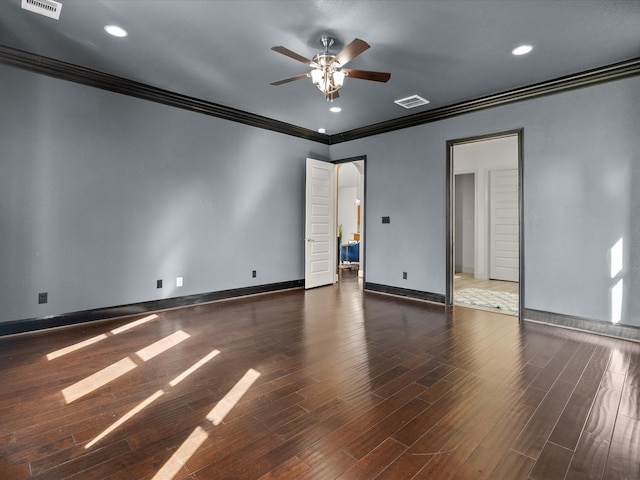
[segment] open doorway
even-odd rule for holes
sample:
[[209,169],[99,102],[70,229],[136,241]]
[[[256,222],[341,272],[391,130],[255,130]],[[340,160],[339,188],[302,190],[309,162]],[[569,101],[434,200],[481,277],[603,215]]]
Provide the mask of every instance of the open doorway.
[[522,218],[522,130],[448,142],[448,216],[447,303],[494,310],[519,316],[522,308],[523,277]]
[[364,223],[365,193],[365,157],[359,157],[336,161],[337,195],[337,229],[338,235],[337,264],[338,272],[348,271],[351,277],[354,272],[360,278],[364,278],[364,244],[365,240]]
[[365,214],[365,172],[366,156],[361,156],[329,162],[306,158],[305,191],[305,289],[313,288],[332,284],[340,280],[343,269],[348,269],[350,278],[365,280],[364,264]]

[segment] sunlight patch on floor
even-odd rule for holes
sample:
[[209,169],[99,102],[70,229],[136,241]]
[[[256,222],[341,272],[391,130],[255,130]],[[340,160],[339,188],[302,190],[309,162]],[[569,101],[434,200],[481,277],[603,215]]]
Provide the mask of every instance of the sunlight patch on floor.
[[211,352],[193,365],[188,369],[170,382],[169,385],[172,387],[174,387],[190,375],[209,361],[220,353],[220,351],[216,349]]
[[148,406],[154,401],[159,398],[165,393],[163,390],[159,390],[150,396],[131,410],[92,440],[85,445],[85,449],[89,449],[99,441],[105,437],[138,413]]
[[[190,459],[209,436],[209,435],[201,426],[197,426],[194,430],[171,457],[156,474],[151,480],[172,480],[176,474],[180,471],[185,463]],[[216,426],[220,424],[226,416],[253,384],[261,374],[257,371],[251,368],[245,374],[217,404],[209,413],[206,417],[212,424]]]
[[50,353],[46,356],[47,360],[52,360],[73,352],[108,338],[107,334],[102,334],[97,336],[96,336],[75,344],[58,350]]
[[158,318],[158,315],[153,314],[127,324],[112,330],[106,334],[101,334],[91,338],[58,350],[50,353],[46,357],[49,361],[55,359],[99,342],[111,336],[116,335]]
[[[96,390],[136,368],[138,366],[131,357],[127,357],[119,361],[62,390],[63,395],[67,404],[72,402]],[[190,337],[186,332],[180,330],[134,353],[142,360],[147,361]]]
[[205,418],[217,426],[222,422],[225,417],[237,403],[260,375],[260,373],[253,369],[249,369],[245,374],[224,397],[216,405]]
[[137,367],[136,363],[128,357],[116,362],[62,390],[63,395],[67,404],[68,404],[107,384],[125,374],[129,372]]
[[197,450],[208,437],[208,434],[202,427],[198,426],[181,445],[178,449],[155,475],[151,480],[172,480],[177,473],[183,468],[183,464],[194,455]]
[[182,330],[178,330],[172,334],[136,352],[136,355],[142,360],[146,362],[190,337],[191,336]]
[[[168,392],[165,389],[157,391],[128,412],[122,417],[102,432],[96,437],[85,445],[85,449],[88,449],[104,438],[123,424],[150,405],[157,399]],[[169,382],[170,387],[174,387],[209,361],[220,353],[218,350],[214,350]]]
[[115,329],[111,330],[111,332],[114,336],[124,332],[158,318],[158,314],[152,314],[136,321],[131,322]]

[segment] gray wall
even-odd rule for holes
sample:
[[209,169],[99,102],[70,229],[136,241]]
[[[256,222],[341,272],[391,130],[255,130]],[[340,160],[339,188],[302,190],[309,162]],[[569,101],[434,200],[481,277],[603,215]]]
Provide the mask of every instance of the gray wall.
[[[0,66],[0,281],[0,321],[19,320],[186,295],[301,279],[304,275],[303,259],[304,211],[304,158],[309,155],[328,158],[328,147],[308,141],[6,67]],[[49,292],[49,304],[38,305],[38,292]],[[176,276],[184,276],[184,287],[176,288]],[[156,290],[156,279],[164,279],[164,288]],[[250,278],[255,268],[258,278]]]
[[[304,158],[309,155],[336,158],[367,155],[367,281],[439,294],[445,292],[445,175],[446,141],[524,127],[525,308],[607,321],[611,320],[611,288],[621,279],[625,282],[621,323],[640,326],[640,193],[640,81],[638,77],[469,114],[455,118],[327,147],[316,143],[0,66],[0,153],[0,321],[22,319],[303,278]],[[623,270],[615,279],[610,276],[610,248],[622,237],[624,242]],[[49,304],[37,305],[37,293],[49,291]],[[176,290],[175,276],[184,276],[185,286]],[[155,289],[157,278],[165,280],[165,289]],[[391,216],[391,224],[381,224],[381,216]]]
[[[331,146],[332,159],[367,154],[367,282],[445,294],[445,170],[447,141],[524,127],[525,308],[606,321],[611,321],[611,290],[618,278],[611,279],[610,250],[621,236],[624,240],[624,267],[619,276],[625,282],[621,324],[640,325],[640,136],[640,78],[636,77],[483,111],[412,128]],[[391,216],[391,225],[381,225],[381,215]],[[410,272],[407,280],[402,280],[402,270]]]

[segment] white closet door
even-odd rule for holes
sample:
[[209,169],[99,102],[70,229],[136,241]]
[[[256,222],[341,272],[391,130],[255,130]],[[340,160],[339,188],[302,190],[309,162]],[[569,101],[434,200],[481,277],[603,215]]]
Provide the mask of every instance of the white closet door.
[[519,282],[519,244],[518,181],[518,169],[513,169],[490,170],[490,279]]

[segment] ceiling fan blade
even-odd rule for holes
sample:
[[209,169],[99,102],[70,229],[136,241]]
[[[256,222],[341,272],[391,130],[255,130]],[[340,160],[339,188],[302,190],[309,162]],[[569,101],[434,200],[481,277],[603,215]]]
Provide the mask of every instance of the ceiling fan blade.
[[345,68],[340,70],[346,73],[348,77],[366,80],[381,82],[387,82],[390,78],[391,74],[386,72],[369,71],[352,69],[347,69]]
[[365,51],[370,48],[370,45],[366,42],[360,39],[356,38],[348,45],[341,51],[337,54],[334,60],[337,63],[342,66],[351,60]]
[[280,85],[294,81],[309,77],[311,75],[307,73],[308,74],[303,74],[273,82],[272,81],[271,85]]
[[312,66],[317,66],[313,61],[286,48],[282,46],[275,46],[271,48],[272,50],[289,57],[302,63]]

